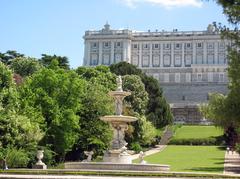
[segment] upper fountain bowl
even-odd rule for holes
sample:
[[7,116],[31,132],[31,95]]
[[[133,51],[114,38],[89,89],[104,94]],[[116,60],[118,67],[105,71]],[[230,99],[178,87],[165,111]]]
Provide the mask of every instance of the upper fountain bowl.
[[111,115],[102,117],[99,118],[103,121],[110,122],[119,122],[119,123],[123,122],[127,123],[125,122],[133,122],[137,120],[139,120],[135,117],[130,116],[116,115]]

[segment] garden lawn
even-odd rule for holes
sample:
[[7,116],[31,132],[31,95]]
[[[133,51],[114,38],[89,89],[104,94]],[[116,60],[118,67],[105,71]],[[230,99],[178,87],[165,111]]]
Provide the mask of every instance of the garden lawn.
[[166,164],[170,165],[170,170],[173,171],[179,171],[188,172],[186,171],[195,172],[212,172],[221,173],[223,172],[223,168],[225,151],[220,148],[216,146],[185,146],[177,145],[179,146],[172,145],[171,146],[167,146],[167,148],[161,152],[148,156],[144,157],[144,160],[148,162],[146,163],[153,164]]
[[214,126],[186,126],[184,125],[176,130],[176,135],[175,133],[174,139],[195,139],[215,137],[223,135],[223,130]]

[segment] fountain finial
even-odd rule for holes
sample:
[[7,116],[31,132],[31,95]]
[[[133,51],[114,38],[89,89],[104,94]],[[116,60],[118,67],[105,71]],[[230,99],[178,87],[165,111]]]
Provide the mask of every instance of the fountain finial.
[[117,91],[123,91],[122,86],[122,79],[120,75],[119,75],[116,80],[117,82]]

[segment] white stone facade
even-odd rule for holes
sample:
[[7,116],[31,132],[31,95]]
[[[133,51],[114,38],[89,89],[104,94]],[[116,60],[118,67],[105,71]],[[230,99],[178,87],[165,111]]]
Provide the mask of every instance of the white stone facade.
[[227,47],[231,45],[230,41],[221,39],[220,34],[212,25],[208,26],[207,30],[203,31],[179,31],[175,30],[171,32],[161,31],[149,32],[135,32],[127,29],[123,30],[112,30],[107,23],[102,30],[96,31],[86,31],[84,36],[85,42],[84,66],[108,65],[122,61],[125,61],[134,65],[141,69],[148,75],[152,76],[159,81],[163,89],[165,95],[169,103],[173,106],[182,106],[197,105],[203,102],[207,102],[210,93],[215,92],[227,93],[227,86],[228,80],[226,71],[228,62],[227,59]]
[[84,38],[85,40],[84,66],[108,65],[122,61],[128,62],[140,68],[158,80],[162,83],[180,83],[203,82],[216,82],[223,83],[227,82],[226,68],[227,66],[227,47],[231,43],[228,41],[222,40],[218,31],[215,31],[213,27],[210,25],[206,31],[198,31],[180,32],[176,30],[169,32],[161,31],[163,32],[134,32],[130,30],[111,30],[109,25],[107,23],[102,30],[96,31],[86,31]]

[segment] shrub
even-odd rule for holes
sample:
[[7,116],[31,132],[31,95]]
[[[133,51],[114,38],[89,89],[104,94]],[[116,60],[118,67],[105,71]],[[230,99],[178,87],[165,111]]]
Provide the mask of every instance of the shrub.
[[8,167],[13,168],[27,167],[27,165],[30,159],[29,159],[28,155],[25,150],[21,149],[10,148],[12,149],[8,149],[7,156],[6,155],[6,160]]
[[131,142],[130,149],[136,151],[134,152],[138,153],[143,150],[141,146],[138,142],[133,142],[132,144]]
[[192,139],[173,139],[168,143],[171,145],[222,145],[222,140],[217,138],[211,137],[212,138],[208,138]]

